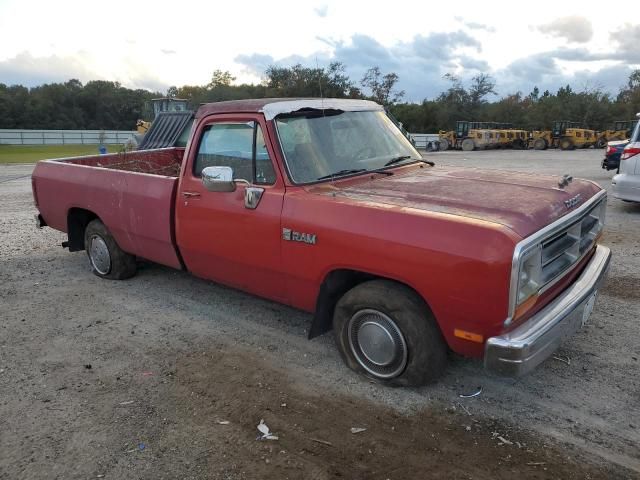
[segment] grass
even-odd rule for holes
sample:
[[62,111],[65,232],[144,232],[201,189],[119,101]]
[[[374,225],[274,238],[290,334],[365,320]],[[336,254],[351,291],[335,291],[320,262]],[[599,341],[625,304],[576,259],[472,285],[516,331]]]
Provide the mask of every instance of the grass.
[[[87,155],[98,154],[98,145],[0,145],[0,164],[17,163],[33,163],[39,160],[55,158],[60,158]],[[108,152],[113,153],[117,152],[121,149],[121,145],[107,145]]]

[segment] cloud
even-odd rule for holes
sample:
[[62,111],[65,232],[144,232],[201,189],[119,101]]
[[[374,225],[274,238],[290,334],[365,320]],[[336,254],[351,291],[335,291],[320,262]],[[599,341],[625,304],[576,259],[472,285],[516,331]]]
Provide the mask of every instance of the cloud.
[[472,30],[482,30],[486,31],[490,33],[495,33],[496,31],[495,27],[480,23],[476,22],[472,22],[466,21],[463,17],[459,16],[455,16],[454,19],[462,24],[466,27]]
[[84,81],[96,78],[95,74],[85,66],[88,59],[85,53],[80,52],[72,57],[63,57],[55,55],[47,57],[35,57],[27,52],[22,52],[14,57],[0,62],[0,78],[3,84],[20,84],[29,87],[37,86],[44,83],[61,82],[74,78]]
[[587,18],[580,16],[567,16],[555,20],[547,24],[540,25],[537,27],[540,32],[549,34],[555,37],[564,38],[570,42],[581,43],[589,42],[593,36],[593,28],[591,23]]
[[640,25],[634,25],[628,24],[615,31],[610,33],[610,42],[608,50],[599,52],[586,47],[563,47],[536,54],[535,57],[546,57],[559,60],[578,62],[598,62],[605,61],[635,65],[640,64],[640,50],[637,45],[640,45]]
[[554,75],[558,73],[558,67],[555,59],[546,53],[542,53],[517,60],[508,65],[504,73],[514,78],[535,83],[542,81],[545,76]]
[[504,94],[520,91],[526,94],[532,90],[534,86],[538,86],[541,91],[548,90],[555,93],[559,88],[568,84],[576,91],[596,88],[615,95],[626,82],[634,68],[622,63],[605,66],[594,71],[582,69],[569,73],[562,71],[555,58],[546,52],[514,61],[505,68],[491,73],[498,79],[498,85],[499,93]]
[[325,4],[314,9],[314,11],[318,16],[323,18],[327,16],[328,12],[328,5]]
[[627,24],[610,34],[610,38],[619,44],[617,50],[624,58],[628,63],[640,63],[640,48],[638,47],[640,44],[640,25]]
[[275,59],[270,55],[264,54],[255,53],[251,54],[242,54],[235,57],[234,61],[239,64],[242,65],[245,72],[257,76],[262,76],[268,67],[276,63]]
[[169,85],[150,73],[148,67],[140,63],[139,59],[125,56],[121,59],[124,69],[127,73],[125,77],[106,76],[90,67],[95,61],[87,52],[80,51],[72,56],[61,56],[53,55],[46,57],[36,57],[27,52],[22,52],[14,57],[0,62],[0,83],[4,83],[9,85],[18,84],[28,87],[35,87],[46,83],[63,82],[73,78],[77,79],[84,83],[93,80],[99,80],[118,81],[127,87],[161,91],[165,90]]
[[166,55],[172,55],[178,53],[174,50],[170,49],[160,49],[161,52]]
[[490,69],[488,63],[469,54],[473,52],[481,52],[481,43],[461,30],[452,32],[438,32],[425,35],[417,35],[408,42],[399,42],[387,47],[369,35],[355,34],[347,41],[335,40],[328,38],[320,39],[330,48],[331,52],[316,52],[307,56],[293,55],[277,59],[269,55],[257,53],[236,56],[234,60],[250,73],[261,76],[269,65],[289,66],[299,63],[308,66],[316,66],[316,60],[322,66],[334,61],[343,63],[346,67],[347,73],[354,82],[358,83],[368,69],[377,65],[383,73],[395,72],[400,76],[399,89],[406,91],[406,101],[420,101],[427,97],[432,98],[449,85],[442,77],[446,73],[462,69],[469,75]]
[[481,72],[486,72],[490,71],[490,66],[487,61],[467,56],[462,56],[459,60],[459,65],[462,69],[467,70],[475,70]]

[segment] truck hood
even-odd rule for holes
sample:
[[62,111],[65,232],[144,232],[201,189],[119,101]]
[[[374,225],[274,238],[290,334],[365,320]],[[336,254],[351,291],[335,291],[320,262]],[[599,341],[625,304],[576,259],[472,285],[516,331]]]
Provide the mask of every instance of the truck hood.
[[[582,205],[602,188],[589,181],[575,179],[563,188],[559,186],[560,176],[539,175],[517,172],[443,166],[421,168],[413,166],[394,171],[394,176],[359,177],[349,181],[318,185],[310,189],[315,192],[367,203],[381,204],[444,213],[472,218],[504,225],[523,238],[530,235]],[[568,206],[564,202],[574,198],[580,195],[577,205]]]

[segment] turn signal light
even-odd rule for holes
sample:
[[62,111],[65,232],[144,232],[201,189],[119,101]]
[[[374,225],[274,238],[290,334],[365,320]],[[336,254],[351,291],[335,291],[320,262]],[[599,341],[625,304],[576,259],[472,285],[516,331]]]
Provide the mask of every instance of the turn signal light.
[[479,334],[462,330],[460,329],[454,329],[454,336],[467,340],[478,343],[483,343],[483,336]]

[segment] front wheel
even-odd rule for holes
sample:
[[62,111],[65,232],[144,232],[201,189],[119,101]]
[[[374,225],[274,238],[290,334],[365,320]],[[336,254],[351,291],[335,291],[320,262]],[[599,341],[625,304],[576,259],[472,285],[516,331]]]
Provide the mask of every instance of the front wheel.
[[109,232],[104,224],[100,220],[96,219],[88,224],[85,230],[85,248],[89,258],[93,273],[102,278],[120,280],[129,278],[135,275],[137,268],[135,256],[129,254],[120,249],[114,238]]
[[417,294],[405,286],[386,280],[373,280],[360,284],[349,291],[339,300],[334,313],[334,335],[339,350],[346,364],[352,369],[381,383],[393,386],[420,386],[433,382],[443,374],[447,361],[447,349],[445,341],[429,308]]
[[533,148],[536,150],[545,150],[547,147],[547,143],[544,139],[540,138],[539,138],[535,140],[533,144]]

